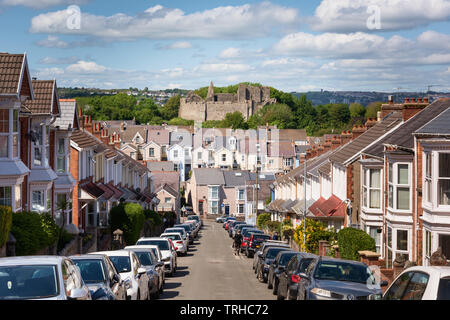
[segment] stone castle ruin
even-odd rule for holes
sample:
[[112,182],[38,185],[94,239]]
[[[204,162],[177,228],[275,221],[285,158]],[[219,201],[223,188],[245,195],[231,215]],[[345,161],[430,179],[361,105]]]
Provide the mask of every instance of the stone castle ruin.
[[223,120],[226,114],[237,111],[241,112],[245,120],[246,120],[260,109],[266,105],[276,103],[276,99],[270,98],[270,88],[266,87],[248,86],[244,84],[240,84],[238,88],[237,94],[229,93],[214,93],[214,87],[211,81],[206,99],[204,99],[192,91],[186,97],[180,100],[179,117],[184,119],[197,121],[218,120]]

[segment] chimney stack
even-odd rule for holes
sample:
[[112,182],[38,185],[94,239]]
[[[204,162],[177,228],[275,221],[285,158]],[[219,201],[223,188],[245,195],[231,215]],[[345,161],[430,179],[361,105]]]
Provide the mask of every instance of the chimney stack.
[[343,131],[341,134],[341,144],[343,145],[352,140],[352,136],[351,132],[347,130],[348,131]]
[[338,148],[341,144],[341,138],[337,136],[333,136],[333,137],[331,141],[331,149],[334,150]]
[[359,126],[354,126],[352,130],[352,140],[356,139],[358,137],[366,131],[366,127],[365,127],[361,125],[357,125]]

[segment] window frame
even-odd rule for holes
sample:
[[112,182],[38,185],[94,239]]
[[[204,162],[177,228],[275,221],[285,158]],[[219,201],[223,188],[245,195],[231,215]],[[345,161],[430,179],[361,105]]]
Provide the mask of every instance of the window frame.
[[450,177],[440,177],[440,165],[439,167],[440,161],[440,156],[443,154],[450,154],[450,151],[435,151],[436,156],[432,158],[434,158],[434,163],[435,181],[433,182],[436,192],[434,192],[435,196],[435,203],[438,209],[450,209],[450,198],[449,200],[449,204],[441,204],[440,197],[440,192],[439,183],[441,180],[445,180],[450,181]]
[[[382,210],[383,199],[382,195],[383,185],[383,170],[380,168],[376,168],[367,167],[363,168],[362,183],[361,181],[362,191],[363,191],[361,195],[362,199],[361,204],[362,202],[362,207],[366,210],[371,210],[378,211]],[[371,175],[372,171],[379,171],[379,187],[371,187]],[[372,198],[371,195],[371,191],[376,191],[379,190],[379,207],[371,207],[371,202]]]
[[[388,176],[388,209],[391,211],[401,212],[406,213],[410,213],[412,210],[412,179],[413,181],[412,172],[412,163],[410,162],[398,161],[400,162],[390,162],[389,165],[390,166]],[[398,209],[398,189],[404,189],[408,188],[409,198],[408,205],[408,209]],[[408,184],[403,184],[399,183],[399,165],[408,165]]]

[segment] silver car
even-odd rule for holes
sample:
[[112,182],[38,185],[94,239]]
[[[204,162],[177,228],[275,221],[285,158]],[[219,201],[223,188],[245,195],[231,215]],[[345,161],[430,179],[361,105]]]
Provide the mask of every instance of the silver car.
[[0,300],[60,300],[91,300],[91,296],[89,290],[85,284],[78,268],[71,259],[63,256],[20,256],[14,257],[0,258]]

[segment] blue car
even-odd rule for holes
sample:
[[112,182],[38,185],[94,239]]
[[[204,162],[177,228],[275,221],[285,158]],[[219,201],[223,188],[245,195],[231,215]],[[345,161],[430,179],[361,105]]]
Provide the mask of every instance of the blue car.
[[319,257],[311,261],[305,272],[300,274],[300,281],[298,285],[297,300],[380,300],[382,296],[381,286],[388,284],[384,281],[379,284],[367,265],[361,262],[325,257]]

